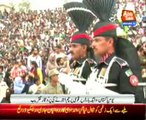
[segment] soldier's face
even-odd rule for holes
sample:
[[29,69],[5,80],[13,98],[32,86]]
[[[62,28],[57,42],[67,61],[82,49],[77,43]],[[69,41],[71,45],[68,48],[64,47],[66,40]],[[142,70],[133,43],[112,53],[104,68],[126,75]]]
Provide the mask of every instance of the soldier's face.
[[71,43],[70,46],[70,51],[73,59],[76,60],[80,60],[81,57],[83,53],[82,54],[83,50],[83,46],[80,44],[75,43]]
[[94,54],[98,56],[103,56],[106,52],[107,54],[109,44],[105,37],[95,37],[92,42],[92,47],[94,51]]

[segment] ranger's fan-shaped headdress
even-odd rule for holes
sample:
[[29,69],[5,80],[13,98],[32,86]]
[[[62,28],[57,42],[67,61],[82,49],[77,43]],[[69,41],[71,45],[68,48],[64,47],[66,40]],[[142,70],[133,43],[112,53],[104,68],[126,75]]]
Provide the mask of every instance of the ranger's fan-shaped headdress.
[[114,7],[115,1],[113,0],[83,0],[83,3],[97,16],[100,20],[101,21],[109,21],[109,19],[111,15],[112,11]]
[[116,45],[115,47],[116,49],[116,54],[117,56],[122,58],[128,62],[133,72],[139,78],[140,82],[141,80],[140,63],[138,55],[136,50],[134,46],[131,42],[124,38],[122,37],[126,35],[124,32],[118,25],[111,23],[109,19],[113,10],[115,4],[115,0],[83,0],[83,2],[97,17],[101,20],[95,25],[94,29],[93,34],[94,32],[94,37],[101,36],[113,37],[115,41]]
[[85,44],[88,46],[90,45],[91,38],[88,34],[87,35],[85,31],[89,28],[90,24],[92,23],[94,18],[95,18],[93,12],[92,14],[91,10],[87,9],[87,8],[83,3],[79,2],[71,2],[64,4],[64,7],[74,23],[78,29],[78,32],[75,32],[72,37],[71,40],[72,43],[76,43]]

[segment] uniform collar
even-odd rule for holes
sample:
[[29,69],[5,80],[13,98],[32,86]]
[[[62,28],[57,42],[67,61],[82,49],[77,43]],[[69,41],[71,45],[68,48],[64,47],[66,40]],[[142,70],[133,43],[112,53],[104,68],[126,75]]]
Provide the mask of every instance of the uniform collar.
[[81,59],[77,61],[80,65],[81,64],[88,58],[86,57],[82,58]]
[[107,54],[100,59],[99,64],[105,63],[103,64],[109,65],[109,64],[111,60],[115,55],[115,53],[111,54]]
[[75,61],[74,60],[73,65],[74,67],[81,66],[83,62],[88,58],[85,57],[83,58],[79,59],[81,60]]

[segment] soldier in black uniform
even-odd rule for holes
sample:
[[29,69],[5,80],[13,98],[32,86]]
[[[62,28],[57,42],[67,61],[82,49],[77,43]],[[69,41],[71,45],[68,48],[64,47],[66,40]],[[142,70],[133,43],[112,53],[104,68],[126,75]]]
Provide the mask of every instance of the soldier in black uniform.
[[[101,57],[101,58],[98,64],[95,68],[96,73],[96,77],[95,81],[100,84],[103,85],[111,83],[111,87],[106,87],[109,88],[109,89],[122,94],[134,94],[135,96],[135,102],[143,102],[143,92],[142,88],[138,87],[138,83],[142,81],[140,69],[140,64],[136,49],[131,42],[124,38],[122,38],[124,31],[117,26],[119,25],[114,24],[109,21],[110,9],[106,14],[105,12],[107,8],[106,9],[107,6],[103,4],[108,4],[108,5],[114,1],[115,0],[110,0],[105,2],[105,0],[100,1],[84,0],[83,2],[90,7],[100,20],[94,27],[93,33],[94,35],[92,46],[96,55]],[[102,4],[102,11],[100,7]],[[118,32],[120,29],[120,35]],[[114,4],[111,4],[111,8],[112,6]]]
[[[92,12],[86,8],[87,7],[83,4],[78,2],[69,2],[71,3],[66,3],[64,6],[69,15],[72,19],[79,31],[74,33],[71,38],[70,49],[71,54],[72,56],[73,62],[71,65],[71,71],[72,75],[76,76],[78,78],[82,78],[87,79],[90,74],[92,71],[92,66],[96,65],[95,64],[94,58],[94,54],[92,49],[90,46],[91,38],[85,31],[89,26],[92,22],[94,17]],[[84,84],[85,84],[85,82],[81,82]]]

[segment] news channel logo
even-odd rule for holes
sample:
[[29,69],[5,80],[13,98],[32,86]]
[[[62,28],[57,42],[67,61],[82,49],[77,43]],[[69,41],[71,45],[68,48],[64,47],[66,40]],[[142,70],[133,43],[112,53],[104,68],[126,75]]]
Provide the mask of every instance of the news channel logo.
[[137,25],[135,13],[131,10],[124,10],[123,9],[121,18],[122,20],[123,26],[130,26],[135,27]]
[[135,27],[137,25],[136,21],[131,21],[133,22],[125,22],[121,23],[124,25],[122,26],[128,26]]

